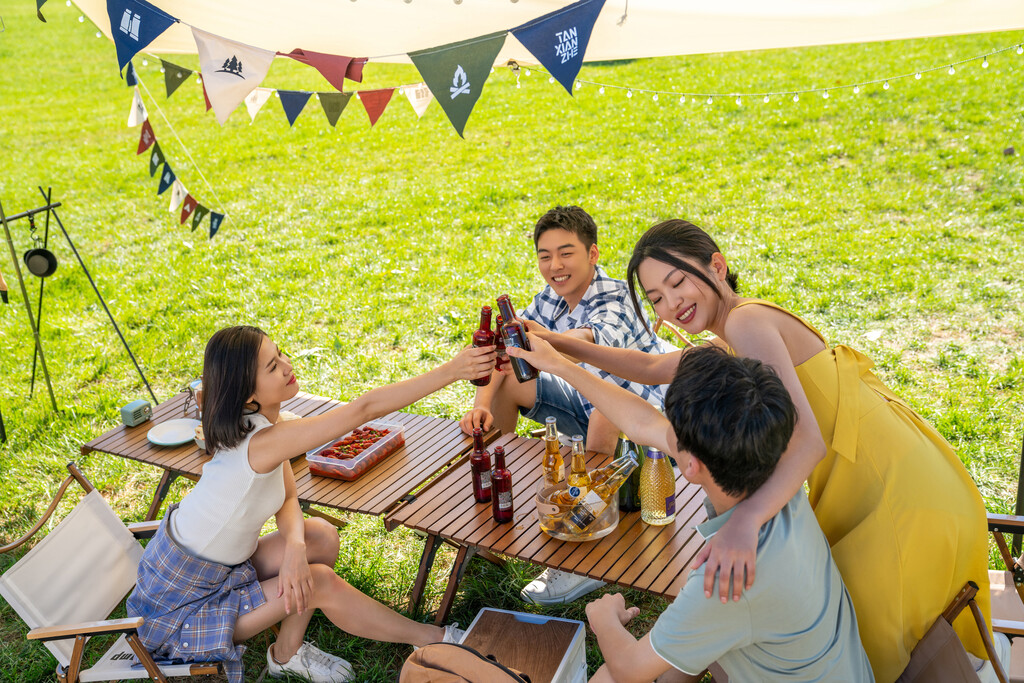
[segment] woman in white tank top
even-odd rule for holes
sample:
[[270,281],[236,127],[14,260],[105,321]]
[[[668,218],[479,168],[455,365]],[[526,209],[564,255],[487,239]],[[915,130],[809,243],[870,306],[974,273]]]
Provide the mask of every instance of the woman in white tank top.
[[[246,326],[221,329],[207,343],[204,361],[203,432],[212,457],[195,489],[166,517],[156,537],[147,546],[139,572],[139,582],[128,603],[129,613],[147,619],[140,634],[146,647],[160,656],[222,660],[231,681],[241,681],[241,642],[280,622],[279,636],[267,653],[269,671],[275,678],[289,673],[328,683],[352,679],[351,665],[302,641],[314,608],[319,608],[337,627],[363,638],[420,645],[457,638],[456,630],[411,621],[353,588],[333,571],[340,547],[336,528],[319,518],[303,518],[289,459],[356,427],[408,405],[454,381],[488,376],[495,361],[494,347],[467,348],[451,360],[422,375],[373,390],[324,414],[293,421],[278,421],[282,402],[294,397],[299,389],[290,361],[260,329]],[[279,530],[260,538],[259,531],[272,514]]]

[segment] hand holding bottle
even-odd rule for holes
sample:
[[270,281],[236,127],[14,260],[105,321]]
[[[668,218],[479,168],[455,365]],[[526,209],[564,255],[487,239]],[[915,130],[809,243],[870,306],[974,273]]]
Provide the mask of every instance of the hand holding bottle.
[[479,379],[489,375],[494,366],[496,354],[494,345],[478,347],[467,347],[445,364],[452,381]]
[[489,432],[494,421],[493,415],[488,409],[481,407],[475,407],[467,412],[460,421],[460,426],[463,432],[468,435],[472,435],[474,429],[481,429],[484,433]]
[[544,339],[529,332],[528,337],[532,351],[528,351],[515,347],[509,347],[505,350],[509,356],[525,359],[531,365],[539,370],[559,374],[558,369],[564,366],[573,367],[573,363],[557,351]]

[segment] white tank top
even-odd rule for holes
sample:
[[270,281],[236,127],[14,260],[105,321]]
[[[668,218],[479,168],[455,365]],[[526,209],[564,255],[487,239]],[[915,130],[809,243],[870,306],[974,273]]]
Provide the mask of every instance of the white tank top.
[[261,414],[245,416],[252,429],[235,448],[217,451],[209,462],[204,465],[201,477],[194,490],[184,497],[170,520],[175,536],[188,551],[203,559],[229,566],[237,565],[250,558],[256,549],[261,530],[266,521],[282,507],[285,497],[283,463],[269,473],[261,474],[253,471],[248,460],[248,449],[251,437],[272,424]]

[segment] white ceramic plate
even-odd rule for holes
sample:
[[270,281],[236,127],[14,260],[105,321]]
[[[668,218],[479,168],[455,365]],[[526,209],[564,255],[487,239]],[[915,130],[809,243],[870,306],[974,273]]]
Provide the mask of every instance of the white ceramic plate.
[[196,427],[201,424],[199,420],[186,418],[180,418],[167,421],[157,425],[150,429],[147,435],[148,440],[156,445],[175,446],[187,443],[194,440]]

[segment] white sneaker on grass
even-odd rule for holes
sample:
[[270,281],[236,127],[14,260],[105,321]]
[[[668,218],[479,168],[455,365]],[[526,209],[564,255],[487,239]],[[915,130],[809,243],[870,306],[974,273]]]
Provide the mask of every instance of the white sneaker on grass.
[[354,679],[354,674],[350,663],[343,659],[324,652],[309,642],[304,642],[293,656],[285,664],[278,663],[273,656],[273,645],[268,648],[267,655],[268,673],[273,678],[283,678],[287,675],[292,675],[303,678],[313,683],[345,683]]
[[[460,644],[465,634],[465,630],[458,628],[458,622],[444,626],[444,634],[442,640],[438,642],[447,643]],[[420,646],[413,646],[413,650],[418,650]]]
[[605,582],[547,567],[538,577],[521,590],[521,596],[524,601],[543,605],[567,603],[575,600],[580,597],[605,586]]

